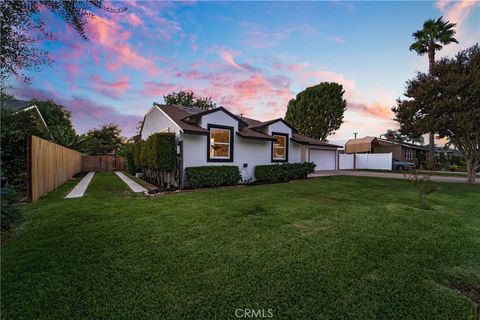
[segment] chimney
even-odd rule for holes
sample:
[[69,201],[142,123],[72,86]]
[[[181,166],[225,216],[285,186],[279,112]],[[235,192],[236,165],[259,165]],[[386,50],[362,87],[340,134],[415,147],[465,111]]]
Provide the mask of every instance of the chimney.
[[391,133],[389,133],[386,138],[387,138],[388,141],[395,141],[396,139],[395,140],[395,135]]

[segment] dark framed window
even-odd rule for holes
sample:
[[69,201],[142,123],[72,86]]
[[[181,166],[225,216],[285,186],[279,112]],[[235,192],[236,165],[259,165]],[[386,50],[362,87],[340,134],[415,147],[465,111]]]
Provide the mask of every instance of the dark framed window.
[[288,151],[289,139],[289,135],[284,133],[272,132],[272,136],[276,139],[272,142],[271,155],[271,161],[274,162],[288,162]]
[[207,149],[207,162],[233,162],[234,143],[234,129],[233,127],[217,125],[208,125],[209,134],[208,138]]

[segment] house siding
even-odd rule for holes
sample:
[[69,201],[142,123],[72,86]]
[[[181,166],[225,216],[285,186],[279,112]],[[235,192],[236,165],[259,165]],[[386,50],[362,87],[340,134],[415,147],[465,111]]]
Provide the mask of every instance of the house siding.
[[[238,121],[222,111],[219,111],[203,116],[199,124],[205,128],[209,125],[218,125],[234,127],[234,139],[233,162],[207,162],[207,156],[208,152],[207,145],[209,137],[200,135],[182,134],[184,153],[184,168],[191,167],[213,165],[235,165],[239,167],[242,176],[242,180],[246,181],[255,180],[254,172],[255,166],[259,165],[272,164],[271,159],[271,141],[244,138],[235,133],[238,131]],[[301,144],[289,140],[289,162],[301,162]],[[291,139],[292,130],[287,126],[280,122],[273,124],[267,128],[266,133],[276,132],[287,133]]]
[[[168,131],[176,133],[179,141],[182,141],[183,158],[182,163],[183,171],[182,176],[185,184],[185,168],[190,167],[218,165],[234,165],[239,167],[243,181],[251,181],[255,180],[254,172],[256,165],[266,165],[273,164],[271,155],[272,151],[272,141],[247,138],[242,137],[237,134],[238,130],[238,121],[226,113],[221,110],[203,115],[199,120],[199,125],[204,128],[217,125],[229,127],[233,127],[234,132],[233,137],[233,155],[231,161],[208,161],[208,143],[209,135],[194,134],[182,132],[164,113],[155,107],[146,117],[143,126],[141,138],[146,140],[150,134],[157,132]],[[296,142],[291,140],[292,134],[292,129],[280,121],[270,125],[265,128],[264,132],[270,135],[274,132],[288,134],[288,163],[303,162],[302,155],[308,149]]]
[[141,135],[141,139],[146,139],[154,133],[161,132],[174,132],[178,137],[180,133],[180,130],[176,124],[171,120],[160,110],[156,107],[153,107],[149,113],[145,117],[143,124]]

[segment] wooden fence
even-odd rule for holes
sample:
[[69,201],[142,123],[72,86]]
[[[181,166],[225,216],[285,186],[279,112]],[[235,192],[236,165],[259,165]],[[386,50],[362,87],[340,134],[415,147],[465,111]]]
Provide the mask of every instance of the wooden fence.
[[83,155],[82,158],[82,171],[108,172],[116,170],[117,171],[125,171],[126,163],[125,158],[123,157],[112,155]]
[[82,170],[82,154],[76,151],[56,144],[40,138],[33,135],[29,141],[28,150],[28,172],[29,176],[28,183],[28,193],[31,201],[36,201],[42,196],[58,187],[74,176],[74,175]]

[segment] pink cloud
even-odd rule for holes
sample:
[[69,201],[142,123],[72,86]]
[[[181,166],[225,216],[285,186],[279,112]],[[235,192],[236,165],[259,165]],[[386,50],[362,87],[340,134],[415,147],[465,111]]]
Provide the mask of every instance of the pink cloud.
[[142,24],[143,24],[143,22],[139,17],[138,15],[134,13],[131,13],[127,15],[127,19],[126,19],[129,24],[133,26],[138,26]]
[[87,27],[89,34],[96,44],[103,47],[107,62],[107,69],[111,71],[116,71],[124,65],[147,71],[151,75],[157,74],[158,70],[152,60],[137,53],[128,43],[131,35],[130,32],[124,30],[119,23],[111,19],[107,19],[102,17],[96,16],[88,25]]
[[148,81],[144,83],[144,94],[148,96],[158,97],[162,97],[165,95],[173,92],[182,90],[180,86],[170,83],[161,83],[153,81]]
[[473,29],[469,29],[467,25],[468,19],[472,11],[475,7],[480,5],[479,1],[468,0],[452,1],[448,1],[440,0],[435,3],[435,7],[441,11],[444,17],[444,19],[457,24],[455,28],[456,32],[455,38],[459,41],[459,44],[450,44],[446,46],[439,52],[439,56],[453,55],[458,51],[463,49],[476,43],[480,37],[480,30],[478,27],[478,17],[476,17],[477,23]]
[[244,69],[235,61],[235,57],[241,54],[239,53],[241,52],[225,49],[220,49],[219,55],[228,65],[237,69]]
[[120,77],[117,81],[110,82],[103,80],[100,76],[94,75],[91,78],[91,82],[96,90],[96,91],[109,97],[117,98],[125,94],[125,92],[130,88],[130,82],[129,77],[125,75]]
[[392,105],[384,104],[377,102],[371,103],[373,104],[359,103],[353,103],[353,102],[348,104],[348,108],[351,108],[351,110],[360,112],[376,117],[384,119],[392,119],[394,115],[392,111],[391,110]]

